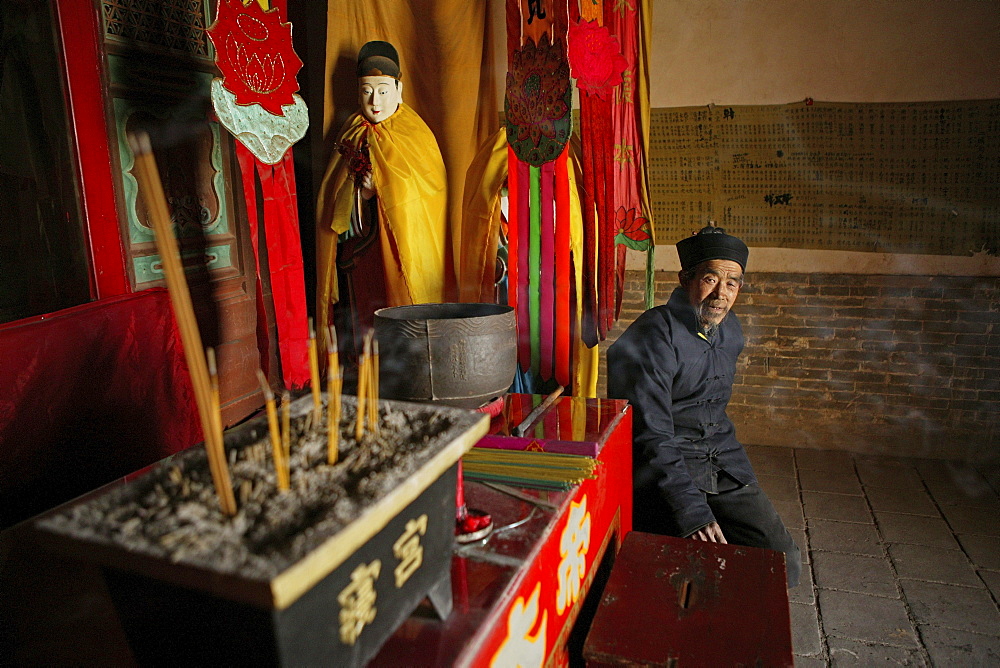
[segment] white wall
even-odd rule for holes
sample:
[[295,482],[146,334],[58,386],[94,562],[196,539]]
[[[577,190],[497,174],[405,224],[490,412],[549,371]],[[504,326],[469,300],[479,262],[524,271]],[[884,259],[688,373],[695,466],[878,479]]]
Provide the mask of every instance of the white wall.
[[[729,104],[784,104],[810,97],[823,102],[895,102],[1000,98],[1000,0],[653,0],[653,34],[650,57],[650,95],[652,108]],[[1000,275],[1000,258],[980,256],[965,258],[756,248],[757,271],[801,271],[804,266],[816,271],[933,275]],[[491,0],[495,37],[499,108],[503,108],[503,86],[506,70],[504,0]],[[657,268],[674,271],[677,256],[672,246],[657,247]],[[644,268],[644,255],[629,252],[629,268]]]
[[653,35],[651,53],[651,104],[652,108],[720,104],[783,104],[811,97],[816,100],[844,102],[895,102],[999,98],[1000,94],[1000,3],[995,0],[653,0]]

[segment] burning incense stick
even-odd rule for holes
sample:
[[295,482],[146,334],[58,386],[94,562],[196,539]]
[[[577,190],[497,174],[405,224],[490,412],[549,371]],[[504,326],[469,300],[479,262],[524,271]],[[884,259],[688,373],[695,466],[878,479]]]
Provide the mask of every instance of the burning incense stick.
[[327,327],[327,339],[328,369],[340,369],[339,356],[339,343],[335,327],[331,325]]
[[321,390],[319,370],[316,334],[312,318],[309,318],[308,325],[309,331],[308,348],[309,362],[311,378],[311,388],[314,407],[313,416],[313,424],[318,426],[321,412]]
[[287,390],[282,393],[282,403],[281,407],[282,411],[282,419],[281,438],[283,454],[283,463],[285,470],[285,478],[286,482],[290,482],[290,413],[291,401],[290,394]]
[[[212,410],[212,426],[213,434],[217,432],[221,432],[221,415],[219,409],[220,397],[215,354],[213,347],[209,347],[205,350],[206,356],[207,366],[210,382],[210,402]],[[218,480],[219,474],[218,459],[209,453],[208,460],[213,483]],[[210,441],[207,434],[205,436],[206,444]]]
[[225,461],[224,448],[220,434],[215,430],[209,377],[200,336],[176,241],[172,233],[170,214],[147,133],[130,134],[128,138],[135,160],[134,172],[154,231],[154,237],[179,330],[191,379],[205,441],[206,452],[210,460],[217,458],[222,461],[219,470],[225,473],[213,479],[220,506],[225,514],[236,514],[235,501]]
[[289,489],[289,483],[285,476],[285,467],[283,463],[283,451],[280,438],[278,419],[274,395],[262,371],[258,369],[257,374],[264,394],[269,426],[269,430],[275,469],[277,485],[280,490],[285,491]]
[[328,464],[332,465],[337,462],[339,455],[339,442],[341,398],[342,370],[331,364],[328,368],[328,381],[327,385],[328,399]]
[[357,416],[355,426],[355,438],[359,443],[364,433],[364,426],[366,414],[367,385],[368,381],[367,373],[368,361],[370,353],[370,341],[365,337],[361,356],[359,362],[358,370],[357,405]]
[[378,341],[374,339],[374,334],[372,331],[372,359],[369,370],[370,378],[370,411],[369,415],[370,425],[374,434],[379,435],[379,430],[378,412],[379,400],[379,350]]
[[337,462],[339,455],[340,420],[342,404],[341,399],[343,379],[343,369],[339,363],[338,341],[335,327],[331,325],[327,327],[327,340],[328,408],[328,462],[331,466]]
[[207,450],[210,469],[216,489],[221,489],[223,494],[220,499],[224,512],[229,515],[234,515],[237,509],[224,449],[224,434],[221,415],[219,383],[217,369],[216,358],[214,348],[210,347],[206,349],[207,366],[210,379],[210,392],[212,419],[213,439],[206,438],[206,444],[213,442],[223,446],[218,452],[214,448]]

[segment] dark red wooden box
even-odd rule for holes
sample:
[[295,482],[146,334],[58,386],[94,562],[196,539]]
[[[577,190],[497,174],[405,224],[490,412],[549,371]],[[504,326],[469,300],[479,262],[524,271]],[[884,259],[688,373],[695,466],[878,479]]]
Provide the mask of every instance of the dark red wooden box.
[[634,665],[689,666],[793,666],[789,609],[783,553],[775,551],[632,532],[624,539],[585,644],[584,655],[588,666]]

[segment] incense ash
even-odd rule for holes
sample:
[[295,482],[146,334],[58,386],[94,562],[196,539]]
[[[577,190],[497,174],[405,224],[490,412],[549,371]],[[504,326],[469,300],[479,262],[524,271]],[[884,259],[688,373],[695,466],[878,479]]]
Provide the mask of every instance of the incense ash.
[[162,461],[145,474],[45,520],[43,527],[94,542],[115,544],[130,551],[254,579],[271,579],[363,515],[365,509],[390,493],[468,425],[452,413],[428,405],[380,402],[377,415],[378,430],[367,430],[358,441],[355,437],[357,402],[353,397],[343,396],[340,420],[339,458],[333,466],[328,463],[328,433],[324,421],[314,427],[314,404],[309,396],[293,402],[290,425],[289,490],[279,490],[266,419],[258,418],[227,434],[226,453],[237,505],[236,513],[230,517],[221,509],[204,447],[193,447]]

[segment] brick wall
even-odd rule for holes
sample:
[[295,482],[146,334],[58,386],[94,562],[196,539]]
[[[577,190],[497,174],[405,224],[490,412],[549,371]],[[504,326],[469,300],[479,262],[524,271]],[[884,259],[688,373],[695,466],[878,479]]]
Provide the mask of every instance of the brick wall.
[[[730,413],[743,443],[840,449],[933,457],[991,457],[1000,443],[1000,279],[992,277],[888,276],[827,274],[750,273],[736,306],[748,342],[739,363]],[[601,347],[602,374],[598,395],[604,395],[604,350],[642,312],[642,272],[628,272],[621,319]],[[676,274],[660,271],[656,277],[656,304],[662,304],[677,284]]]

